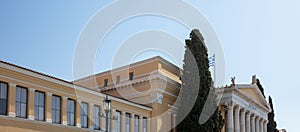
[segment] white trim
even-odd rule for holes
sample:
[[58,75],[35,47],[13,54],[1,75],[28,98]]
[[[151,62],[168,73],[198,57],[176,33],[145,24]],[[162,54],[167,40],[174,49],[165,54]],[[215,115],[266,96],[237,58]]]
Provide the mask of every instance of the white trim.
[[16,113],[14,112],[8,112],[8,116],[11,117],[16,117]]
[[62,125],[67,125],[67,121],[62,121]]
[[35,116],[29,115],[28,118],[30,120],[34,120]]
[[[7,79],[16,81],[24,83],[30,85],[35,86],[40,88],[45,89],[49,91],[55,91],[57,93],[65,94],[70,96],[73,97],[74,95],[69,93],[57,90],[52,88],[46,87],[41,85],[28,82],[27,82],[13,78],[1,75],[0,76],[1,77],[2,77]],[[152,108],[150,108],[137,104],[123,100],[113,97],[110,97],[113,99],[119,102],[129,105],[137,107],[143,109],[148,110],[152,110]],[[88,89],[79,87],[80,86],[76,86],[72,88],[76,89],[74,90],[79,90],[85,92],[98,96],[103,97],[104,99],[105,95]],[[51,96],[54,93],[48,92],[47,91],[47,95]],[[86,98],[81,96],[77,96],[78,100],[79,98],[88,99]]]
[[15,83],[10,82],[8,83],[10,87],[16,87],[18,85]]
[[48,118],[46,120],[47,123],[52,123],[52,119]]

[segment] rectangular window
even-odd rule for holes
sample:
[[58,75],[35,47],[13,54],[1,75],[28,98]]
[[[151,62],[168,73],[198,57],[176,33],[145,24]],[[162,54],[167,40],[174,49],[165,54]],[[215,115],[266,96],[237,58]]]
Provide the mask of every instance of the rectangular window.
[[139,117],[140,116],[136,115],[134,117],[134,132],[138,132],[139,130]]
[[67,104],[67,125],[74,126],[75,126],[75,113],[76,105],[74,100],[70,99],[68,99]]
[[147,132],[147,118],[144,117],[143,120],[143,132]]
[[128,113],[126,113],[125,126],[125,132],[130,132],[130,114]]
[[121,112],[120,111],[116,111],[116,119],[117,117],[116,124],[116,132],[121,132]]
[[60,124],[61,122],[61,97],[53,95],[52,98],[52,122],[55,123]]
[[104,85],[105,87],[108,86],[108,79],[105,79],[104,81]]
[[81,103],[81,108],[80,112],[81,118],[81,127],[83,128],[87,128],[88,126],[88,104],[86,103]]
[[120,75],[116,77],[116,82],[117,84],[120,83]]
[[45,115],[44,117],[45,113],[45,93],[37,91],[35,91],[34,100],[34,116],[35,120],[42,121],[46,120],[45,119]]
[[16,102],[15,107],[16,113],[16,117],[25,118],[27,118],[27,89],[19,86],[17,86],[16,89]]
[[135,73],[131,72],[129,74],[129,80],[133,80],[134,76],[134,74]]
[[8,84],[6,83],[0,82],[0,115],[7,115],[7,105],[8,101],[7,99],[8,95],[7,97],[8,93]]
[[100,111],[100,107],[98,106],[94,106],[94,114],[93,112],[94,116],[94,129],[96,130],[100,130],[100,119],[99,115]]

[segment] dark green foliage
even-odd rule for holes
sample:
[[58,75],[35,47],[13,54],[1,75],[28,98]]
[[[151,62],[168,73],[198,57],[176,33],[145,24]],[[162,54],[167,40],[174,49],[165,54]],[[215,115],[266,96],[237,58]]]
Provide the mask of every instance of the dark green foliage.
[[256,80],[256,85],[257,85],[261,92],[265,99],[264,89],[261,84],[259,79]]
[[278,132],[277,125],[276,121],[274,119],[275,115],[274,114],[273,104],[272,99],[269,95],[269,102],[271,109],[271,111],[268,115],[268,121],[267,128],[267,132]]
[[[222,125],[223,127],[224,122],[223,118],[217,108],[217,102],[215,101],[216,97],[215,92],[215,88],[211,87],[212,81],[211,74],[209,70],[208,57],[207,49],[204,43],[204,39],[198,30],[193,30],[190,35],[190,39],[186,40],[186,51],[185,51],[182,81],[182,87],[179,96],[181,100],[181,104],[178,110],[178,115],[177,119],[178,124],[177,129],[178,132],[217,132],[221,131]],[[203,124],[199,124],[199,119],[201,112],[206,114],[206,112],[208,117],[212,113],[209,119]],[[210,105],[214,106],[212,111],[202,111],[205,103],[208,99],[210,104]],[[211,96],[208,96],[211,89],[212,93]]]

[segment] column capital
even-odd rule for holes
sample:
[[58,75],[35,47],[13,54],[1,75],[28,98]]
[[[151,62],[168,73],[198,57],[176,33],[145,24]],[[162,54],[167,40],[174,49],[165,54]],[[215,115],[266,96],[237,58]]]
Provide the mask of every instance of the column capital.
[[9,84],[8,82],[9,86],[17,87],[16,86],[18,85],[15,83],[9,82]]
[[122,111],[121,114],[124,115],[127,113],[124,111]]
[[67,100],[68,98],[69,97],[63,96],[63,100]]
[[48,92],[47,91],[47,96],[52,96],[53,94],[54,93]]
[[31,88],[29,88],[30,93],[31,92],[33,92],[37,89]]
[[240,106],[236,104],[234,107],[236,110],[240,110],[242,108]]

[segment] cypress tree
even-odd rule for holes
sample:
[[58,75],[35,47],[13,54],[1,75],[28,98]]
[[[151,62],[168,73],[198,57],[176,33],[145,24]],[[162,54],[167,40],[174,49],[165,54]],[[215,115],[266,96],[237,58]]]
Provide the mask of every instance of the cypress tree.
[[269,96],[269,104],[271,108],[271,111],[268,115],[268,121],[267,128],[267,132],[278,132],[277,125],[276,121],[274,119],[275,116],[273,106],[272,98]]
[[265,99],[264,89],[261,84],[259,79],[256,80],[256,85],[257,85],[261,92]]
[[[178,110],[178,116],[177,120],[178,124],[176,128],[178,132],[217,132],[221,131],[224,121],[218,109],[217,105],[215,92],[215,88],[211,87],[212,85],[212,81],[211,74],[209,70],[208,52],[206,47],[202,36],[198,30],[194,29],[190,34],[190,39],[186,39],[186,48],[184,58],[183,72],[182,81],[182,85],[179,96],[181,100],[180,106]],[[199,124],[199,118],[202,112],[206,112],[208,111],[202,111],[206,101],[210,101],[210,105],[215,105],[214,110],[208,112],[209,113],[214,113],[209,118],[204,124]],[[213,93],[213,96],[208,96],[211,89]],[[193,102],[191,98],[195,98],[194,105]],[[187,110],[191,104],[192,108],[189,110]],[[186,117],[184,112],[188,112]],[[183,119],[182,121],[179,119]]]

